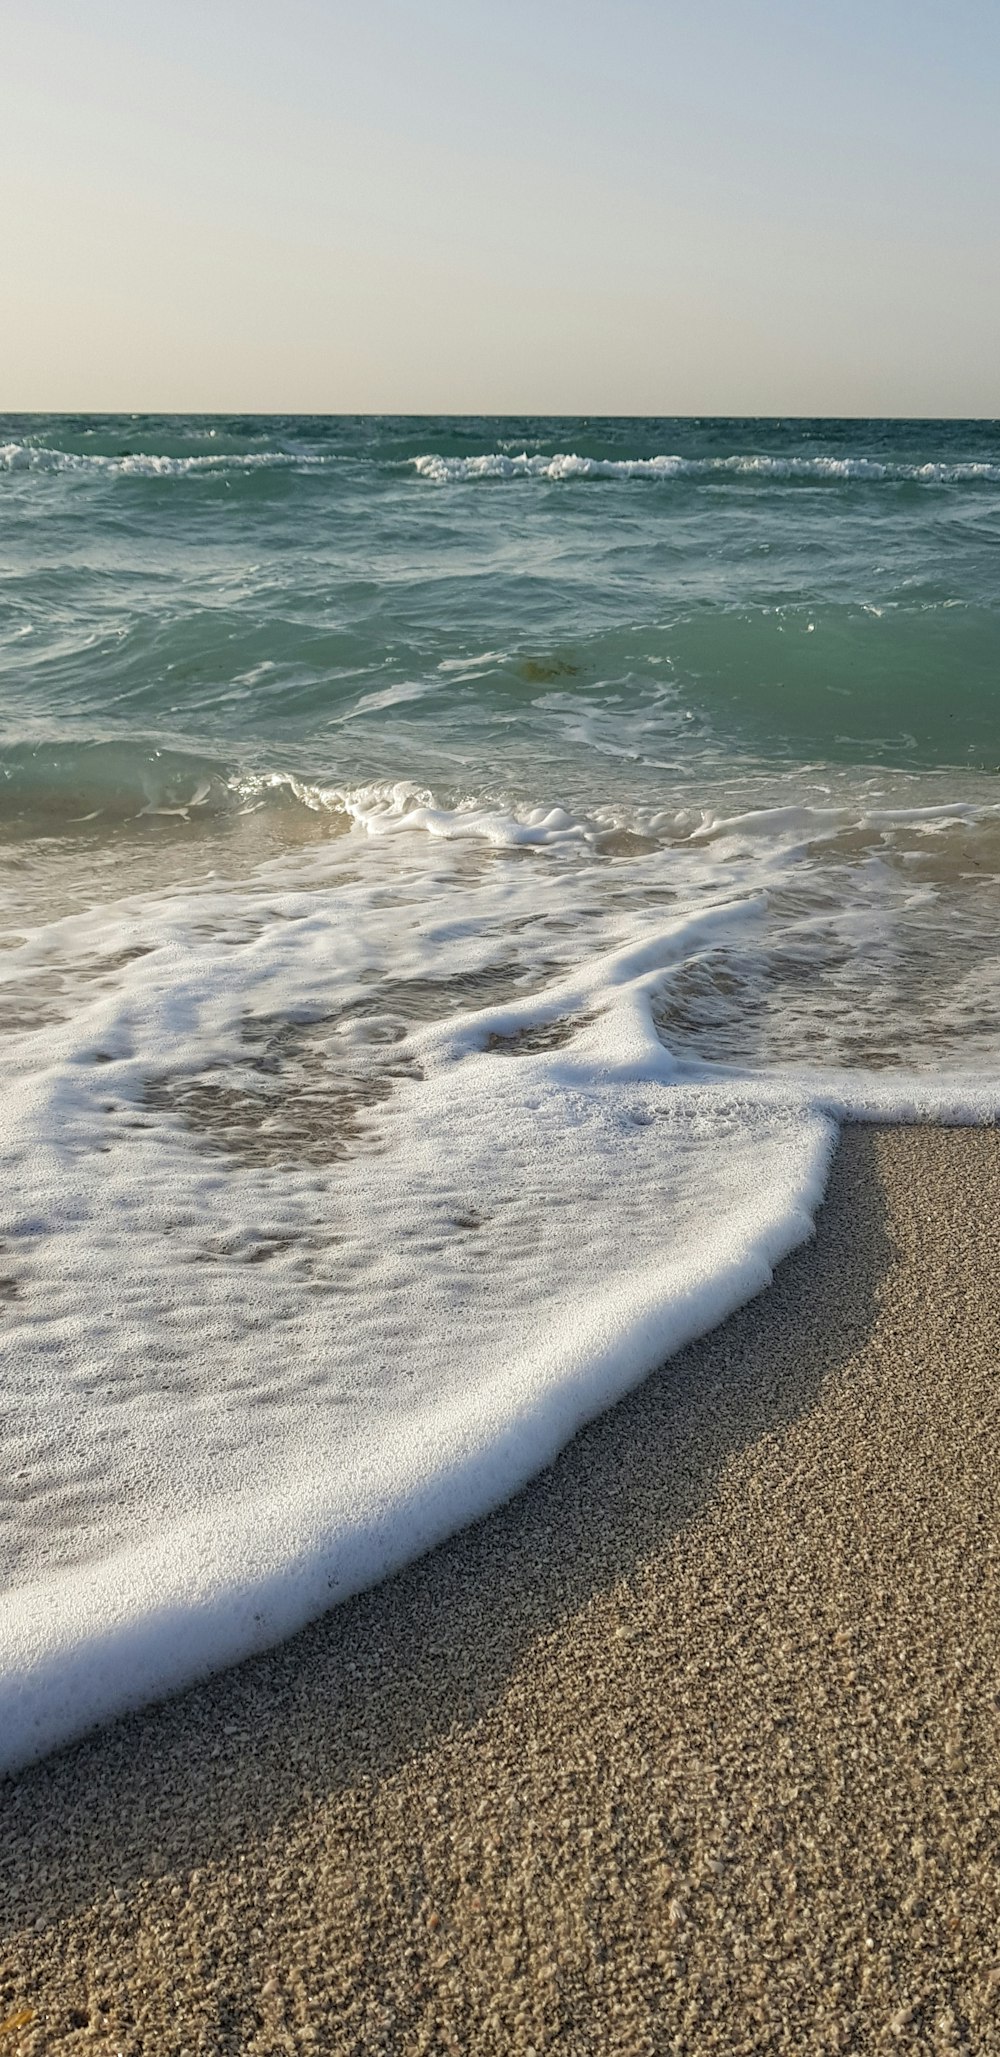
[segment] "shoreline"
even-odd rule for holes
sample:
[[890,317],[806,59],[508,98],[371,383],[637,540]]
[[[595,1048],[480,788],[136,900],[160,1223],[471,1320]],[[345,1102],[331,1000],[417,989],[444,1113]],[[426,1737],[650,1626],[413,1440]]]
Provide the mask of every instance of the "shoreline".
[[34,2009],[0,2044],[4,2052],[267,2053],[280,2050],[626,2053],[908,2049],[1000,2051],[999,1492],[996,1458],[1000,1360],[1000,1136],[995,1129],[845,1128],[813,1241],[783,1260],[770,1287],[591,1424],[515,1500],[272,1651],[79,1743],[0,1786],[7,1917],[0,1960],[0,2023]]

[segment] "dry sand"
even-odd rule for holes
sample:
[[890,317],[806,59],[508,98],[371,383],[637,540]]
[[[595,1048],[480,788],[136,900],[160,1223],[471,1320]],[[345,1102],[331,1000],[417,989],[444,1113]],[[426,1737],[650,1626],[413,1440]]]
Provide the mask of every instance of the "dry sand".
[[0,2017],[33,2008],[32,2022],[0,2035],[0,2052],[211,2053],[566,2053],[1000,2051],[1000,1266],[1000,1133],[853,1129],[845,1133],[816,1242],[783,1265],[770,1291],[586,1431],[519,1500],[274,1653],[79,1746],[0,1789],[4,1925]]

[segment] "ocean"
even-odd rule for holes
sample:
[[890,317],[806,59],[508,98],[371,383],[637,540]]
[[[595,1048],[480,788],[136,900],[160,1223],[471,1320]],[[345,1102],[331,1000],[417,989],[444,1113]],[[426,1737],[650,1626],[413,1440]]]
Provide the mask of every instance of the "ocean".
[[67,416],[0,420],[0,1325],[5,1463],[0,1485],[0,1770],[276,1640],[514,1492],[594,1413],[768,1282],[773,1264],[809,1234],[843,1119],[993,1121],[1000,1109],[1000,424],[979,422]]

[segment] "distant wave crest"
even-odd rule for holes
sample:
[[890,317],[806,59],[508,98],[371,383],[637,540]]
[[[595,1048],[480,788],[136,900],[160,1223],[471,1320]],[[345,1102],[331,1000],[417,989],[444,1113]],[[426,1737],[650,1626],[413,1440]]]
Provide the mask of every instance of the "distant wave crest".
[[129,451],[118,455],[64,451],[49,447],[15,442],[0,444],[0,472],[80,473],[107,476],[160,477],[243,472],[280,468],[313,468],[328,461],[320,456],[277,451],[204,453],[179,456]]
[[949,484],[982,481],[1000,483],[1000,464],[973,461],[916,465],[883,462],[861,457],[782,457],[748,454],[692,459],[676,455],[659,455],[648,458],[603,459],[570,454],[512,454],[496,452],[466,457],[425,454],[410,460],[420,477],[439,484],[485,480],[539,479],[558,482],[579,479],[639,479],[662,481],[732,476],[817,481],[888,481],[933,484]]

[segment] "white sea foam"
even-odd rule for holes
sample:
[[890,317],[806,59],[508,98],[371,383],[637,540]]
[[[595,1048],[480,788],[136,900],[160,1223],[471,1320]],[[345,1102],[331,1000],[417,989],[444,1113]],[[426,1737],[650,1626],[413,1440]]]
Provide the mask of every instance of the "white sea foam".
[[436,805],[431,795],[402,782],[389,786],[380,785],[350,790],[328,789],[324,795],[327,805],[338,806],[373,836],[410,835],[415,829],[442,840],[474,839],[502,848],[593,842],[600,833],[601,823],[574,816],[559,806],[529,808],[519,812],[471,796],[455,806]]
[[[1000,482],[1000,465],[986,461],[904,463],[863,457],[783,456],[754,452],[695,458],[672,454],[622,458],[595,458],[572,453],[495,452],[465,456],[425,453],[408,460],[419,477],[437,483],[530,479],[557,482],[593,479],[666,481],[735,477],[822,482],[893,482],[938,485]],[[0,444],[0,473],[54,473],[101,477],[192,477],[275,469],[310,470],[337,462],[333,456],[315,452],[274,450],[197,452],[182,455],[139,451],[116,454],[64,450],[41,444],[10,441]]]
[[[837,953],[871,946],[877,920],[920,920],[924,889],[905,871],[865,899],[867,868],[913,836],[939,849],[939,818],[922,809],[865,830],[842,809],[776,809],[660,823],[663,840],[647,858],[602,864],[599,821],[476,799],[448,808],[409,787],[322,795],[353,826],[330,843],[266,864],[241,885],[220,880],[91,908],[5,938],[0,989],[12,997],[0,1090],[3,1312],[8,1364],[0,1535],[8,1588],[0,1621],[0,1764],[10,1768],[114,1714],[273,1641],[504,1498],[553,1456],[580,1423],[768,1281],[772,1265],[811,1229],[839,1119],[848,1114],[984,1119],[1000,1105],[997,1072],[871,1071],[752,1061],[744,1019],[741,1061],[709,1066],[691,1048],[692,995],[747,1012],[746,994],[768,980],[776,913],[784,953],[811,952],[819,980],[838,918]],[[18,1027],[18,994],[41,1025]]]
[[331,460],[318,455],[277,451],[199,453],[179,456],[132,451],[118,456],[89,452],[74,452],[33,444],[9,442],[0,445],[0,472],[30,472],[78,474],[111,477],[177,477],[288,468],[313,468]]
[[563,453],[524,453],[492,452],[474,456],[419,455],[411,461],[419,477],[438,483],[531,479],[559,482],[584,479],[634,479],[666,482],[676,479],[708,479],[733,476],[778,480],[881,482],[888,481],[934,484],[1000,483],[1000,465],[984,462],[906,464],[855,457],[784,457],[752,453],[691,459],[676,455],[657,455],[647,458],[602,459]]

